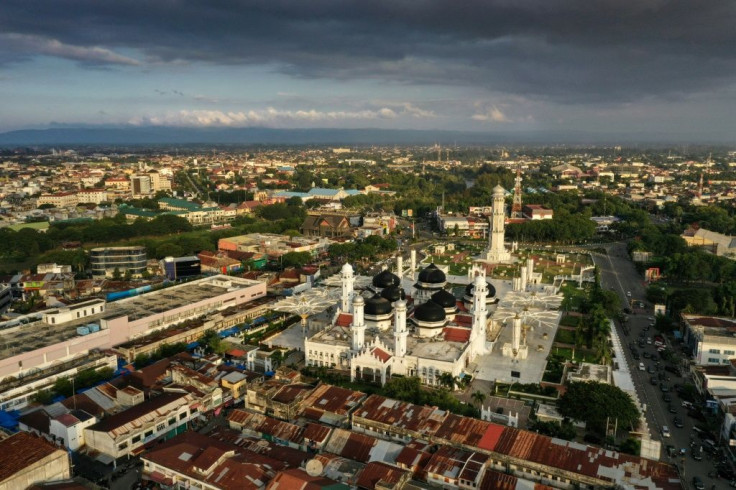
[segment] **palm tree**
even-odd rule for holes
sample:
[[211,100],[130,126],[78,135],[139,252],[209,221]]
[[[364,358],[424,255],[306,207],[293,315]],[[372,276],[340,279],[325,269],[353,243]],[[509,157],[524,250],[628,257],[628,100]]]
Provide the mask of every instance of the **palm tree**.
[[471,397],[475,403],[476,402],[481,407],[486,398],[485,394],[479,390],[478,390],[473,393],[472,393]]
[[443,372],[439,377],[438,379],[440,384],[450,389],[454,389],[455,381],[455,380],[451,373],[447,372]]

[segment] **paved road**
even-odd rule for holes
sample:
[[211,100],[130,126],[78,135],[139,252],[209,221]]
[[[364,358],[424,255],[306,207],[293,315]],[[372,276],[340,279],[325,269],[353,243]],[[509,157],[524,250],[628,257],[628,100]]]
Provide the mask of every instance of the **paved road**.
[[[663,459],[680,465],[687,488],[692,488],[692,477],[696,475],[700,476],[709,490],[714,484],[717,489],[728,487],[728,481],[709,478],[707,474],[715,469],[707,455],[699,462],[691,458],[690,451],[690,443],[692,439],[694,420],[688,416],[676,393],[670,393],[672,406],[678,411],[672,415],[668,410],[668,403],[664,401],[658,380],[656,385],[652,384],[651,378],[658,375],[660,366],[643,356],[646,351],[649,355],[656,354],[655,346],[646,344],[642,348],[636,347],[642,357],[639,361],[633,359],[632,352],[627,345],[632,341],[638,341],[643,331],[645,339],[656,334],[654,328],[645,330],[652,321],[653,308],[650,304],[643,309],[635,309],[635,313],[628,316],[629,335],[625,335],[622,328],[617,324],[624,348],[627,362],[630,368],[639,397],[647,406],[645,415],[653,438],[662,441]],[[607,244],[608,256],[594,255],[595,264],[600,268],[602,287],[616,291],[620,296],[623,304],[627,304],[631,299],[645,301],[646,284],[629,259],[624,243]],[[687,448],[685,458],[670,458],[665,451],[666,445],[671,445],[678,449]],[[665,372],[670,379],[664,383],[670,387],[676,383],[683,383],[683,378]],[[685,423],[683,428],[675,428],[672,421],[676,415]],[[654,368],[656,375],[637,368],[642,361],[647,369]],[[662,426],[668,426],[671,437],[661,437]],[[693,440],[701,442],[696,436]]]

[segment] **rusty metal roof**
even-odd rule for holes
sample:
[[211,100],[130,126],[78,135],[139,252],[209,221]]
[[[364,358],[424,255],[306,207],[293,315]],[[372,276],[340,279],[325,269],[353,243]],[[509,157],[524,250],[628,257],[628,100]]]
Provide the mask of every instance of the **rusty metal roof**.
[[302,404],[303,406],[312,410],[324,411],[347,416],[351,410],[353,410],[366,395],[361,392],[326,384],[322,384],[315,389],[310,395],[303,399]]
[[358,488],[370,490],[374,489],[379,482],[393,486],[398,484],[404,479],[408,478],[409,472],[388,464],[380,462],[372,462],[367,464],[358,477],[356,484]]
[[424,434],[434,434],[448,416],[448,412],[437,408],[418,405],[386,398],[379,395],[370,395],[356,412],[355,416],[392,426],[398,427]]

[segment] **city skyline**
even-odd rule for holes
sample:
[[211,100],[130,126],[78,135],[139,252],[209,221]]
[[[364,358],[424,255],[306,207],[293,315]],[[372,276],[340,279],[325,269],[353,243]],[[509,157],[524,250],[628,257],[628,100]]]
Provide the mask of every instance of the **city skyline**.
[[423,2],[249,1],[222,7],[206,2],[66,2],[9,0],[0,7],[0,87],[0,131],[66,126],[183,127],[358,128],[448,130],[497,133],[556,132],[671,134],[693,139],[732,140],[736,109],[734,3],[715,2],[694,6],[687,1],[561,2],[475,2],[427,1]]

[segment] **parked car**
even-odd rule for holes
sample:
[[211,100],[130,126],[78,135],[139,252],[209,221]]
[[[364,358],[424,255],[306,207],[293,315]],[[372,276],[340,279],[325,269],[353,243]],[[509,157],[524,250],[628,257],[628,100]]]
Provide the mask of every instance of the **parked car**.
[[669,438],[671,435],[668,426],[663,426],[661,432],[662,432],[662,436],[665,437]]
[[639,365],[639,369],[640,371],[644,371],[646,370],[645,366],[643,362],[640,362]]
[[679,417],[674,417],[673,421],[673,425],[678,428],[683,428],[684,426],[683,420]]

